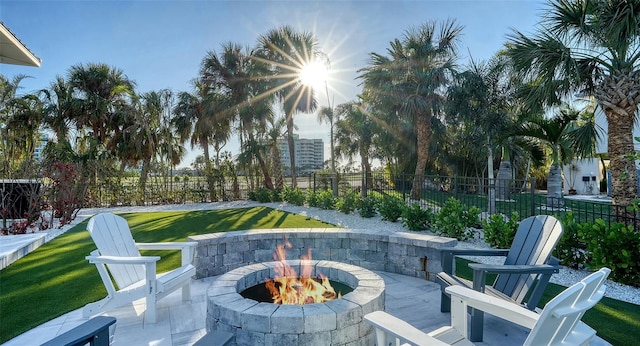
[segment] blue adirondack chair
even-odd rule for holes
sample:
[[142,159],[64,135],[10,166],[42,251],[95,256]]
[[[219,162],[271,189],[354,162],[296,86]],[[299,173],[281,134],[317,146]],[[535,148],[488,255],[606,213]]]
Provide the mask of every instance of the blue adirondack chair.
[[[450,286],[458,285],[470,288],[504,300],[523,305],[531,310],[535,309],[549,281],[552,274],[559,272],[558,261],[551,255],[563,232],[563,228],[559,220],[552,216],[540,215],[530,217],[521,221],[510,249],[462,249],[454,248],[442,250],[442,258],[443,272],[438,273],[436,280],[441,286],[441,312],[450,312],[451,300],[445,289]],[[473,271],[473,281],[466,280],[455,276],[455,258],[462,255],[481,256],[507,256],[503,265],[494,265],[474,263],[468,265]],[[483,329],[483,311],[471,309],[471,325],[470,340],[476,342],[482,341]],[[498,274],[495,282],[490,286],[485,285],[487,273]]]

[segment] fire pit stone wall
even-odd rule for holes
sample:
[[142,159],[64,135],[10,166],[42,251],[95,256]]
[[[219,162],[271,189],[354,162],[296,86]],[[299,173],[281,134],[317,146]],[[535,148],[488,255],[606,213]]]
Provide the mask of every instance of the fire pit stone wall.
[[441,272],[440,250],[444,247],[454,247],[457,243],[456,239],[424,234],[405,232],[375,232],[359,229],[315,228],[313,229],[265,229],[229,232],[190,236],[189,240],[198,242],[194,262],[196,269],[196,278],[200,278],[221,275],[237,268],[252,264],[273,261],[273,253],[277,244],[281,244],[286,236],[293,247],[287,251],[288,258],[298,258],[307,253],[308,248],[312,248],[312,259],[317,260],[327,260],[351,264],[368,269],[397,273],[410,276],[423,278],[433,281],[436,273]]
[[[207,293],[207,330],[220,330],[230,332],[234,335],[232,344],[241,346],[248,345],[326,346],[331,345],[366,346],[374,344],[374,332],[372,327],[364,321],[363,316],[368,313],[385,309],[384,281],[380,276],[366,269],[343,263],[313,260],[305,262],[313,267],[310,276],[317,276],[321,273],[334,280],[350,286],[354,289],[341,298],[323,303],[300,305],[280,305],[260,302],[240,296],[242,291],[277,275],[275,268],[278,264],[274,262],[259,263],[238,268],[218,277],[210,287]],[[286,260],[288,264],[299,272],[301,260]]]

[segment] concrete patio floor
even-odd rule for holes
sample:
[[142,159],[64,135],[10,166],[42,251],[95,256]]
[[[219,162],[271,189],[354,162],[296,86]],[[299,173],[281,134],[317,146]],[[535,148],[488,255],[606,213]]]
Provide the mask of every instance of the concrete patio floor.
[[[134,345],[175,346],[191,345],[202,337],[206,332],[205,326],[206,312],[206,290],[215,279],[214,277],[192,281],[192,301],[182,303],[180,291],[175,292],[158,302],[158,323],[148,324],[144,322],[144,301],[141,300],[132,305],[107,312],[103,315],[117,317],[113,346],[130,346]],[[440,296],[439,286],[435,283],[412,277],[386,272],[376,272],[384,278],[386,286],[386,311],[408,322],[414,326],[427,332],[450,323],[450,314],[439,312]],[[82,316],[81,310],[75,310],[29,331],[3,344],[9,346],[38,345],[86,321]],[[526,338],[528,330],[486,314],[485,318],[484,341],[477,345],[521,345]],[[592,345],[610,345],[598,337]]]

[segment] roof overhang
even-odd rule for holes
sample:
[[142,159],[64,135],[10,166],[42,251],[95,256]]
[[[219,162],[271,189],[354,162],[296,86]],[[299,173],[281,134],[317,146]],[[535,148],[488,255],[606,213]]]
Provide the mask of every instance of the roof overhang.
[[0,21],[0,63],[9,64],[38,67],[41,65],[41,60],[36,56]]

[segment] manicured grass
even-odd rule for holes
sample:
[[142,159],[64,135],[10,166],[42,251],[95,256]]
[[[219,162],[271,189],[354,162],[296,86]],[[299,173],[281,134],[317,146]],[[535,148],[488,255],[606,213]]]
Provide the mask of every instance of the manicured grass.
[[[581,320],[597,331],[597,335],[613,345],[636,345],[640,339],[640,306],[604,297],[598,304],[586,312]],[[547,287],[540,302],[539,307],[543,307],[550,300],[565,289],[567,287],[551,283]],[[456,258],[456,274],[467,279],[472,279],[472,272],[468,265],[469,261],[461,258]],[[487,277],[487,283],[490,284],[495,280],[495,275]]]
[[[0,344],[43,323],[68,312],[82,307],[87,303],[101,299],[107,295],[95,266],[84,258],[96,248],[86,229],[86,220],[8,267],[0,271]],[[184,241],[192,235],[250,229],[288,228],[336,227],[326,223],[299,215],[275,210],[265,207],[183,212],[156,212],[120,214],[128,220],[134,239],[138,242]],[[162,259],[158,264],[158,271],[164,271],[180,266],[180,251],[144,251],[145,255],[162,255]]]

